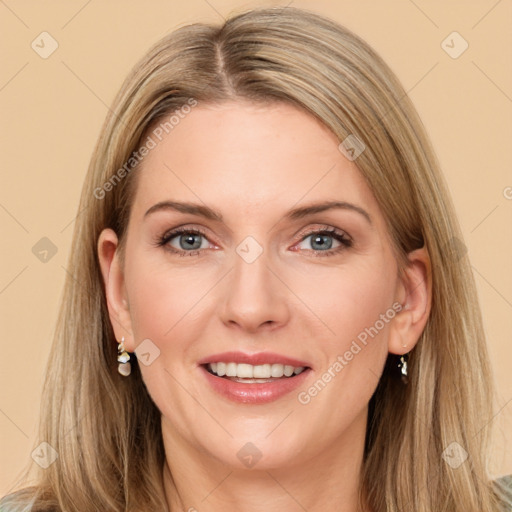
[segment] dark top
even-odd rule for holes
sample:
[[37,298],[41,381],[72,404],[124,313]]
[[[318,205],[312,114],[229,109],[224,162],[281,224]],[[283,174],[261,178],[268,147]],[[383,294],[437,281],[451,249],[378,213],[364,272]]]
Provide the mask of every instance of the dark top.
[[512,512],[512,475],[507,475],[497,479],[495,482],[499,486],[500,490],[504,495],[502,504],[504,512]]

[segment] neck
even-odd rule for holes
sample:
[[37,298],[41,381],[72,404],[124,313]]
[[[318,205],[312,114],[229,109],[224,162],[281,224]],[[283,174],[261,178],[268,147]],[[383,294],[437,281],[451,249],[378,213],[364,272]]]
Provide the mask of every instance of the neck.
[[340,512],[361,512],[358,499],[366,423],[366,410],[364,415],[356,420],[341,438],[333,440],[328,449],[318,454],[307,463],[298,465],[288,464],[280,467],[257,469],[257,465],[251,469],[234,468],[224,464],[187,443],[165,422],[161,422],[166,456],[163,475],[164,485],[169,512],[233,512],[241,510],[248,512],[300,511],[317,512],[328,510],[336,510]]

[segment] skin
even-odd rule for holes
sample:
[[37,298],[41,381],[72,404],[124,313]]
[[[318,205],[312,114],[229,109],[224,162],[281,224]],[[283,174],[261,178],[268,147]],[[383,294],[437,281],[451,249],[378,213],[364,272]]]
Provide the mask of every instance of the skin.
[[[337,137],[313,117],[287,104],[259,105],[238,101],[215,106],[198,104],[144,159],[127,232],[125,267],[120,266],[117,235],[110,229],[103,230],[97,244],[111,320],[118,340],[125,336],[125,347],[130,353],[148,337],[161,353],[149,366],[139,365],[148,390],[162,414],[162,427],[166,458],[163,476],[169,510],[225,511],[355,511],[369,402],[381,375],[388,352],[402,354],[411,351],[424,328],[429,313],[431,297],[428,254],[422,249],[412,252],[403,278],[398,278],[398,268],[383,215],[358,168],[339,151]],[[312,370],[304,386],[274,402],[256,405],[233,403],[206,385],[197,360],[227,350],[277,353],[307,361]],[[396,302],[405,306],[308,404],[301,404],[296,395],[312,386],[352,344],[359,334],[378,320]],[[195,202],[218,210],[225,219],[221,222],[167,209],[143,216],[150,207],[164,200]],[[351,209],[332,209],[295,220],[283,220],[289,209],[327,200],[345,201],[365,210],[372,220]],[[185,252],[190,245],[178,235],[161,247],[154,243],[172,227],[202,228],[207,235],[195,237],[201,252],[181,257],[169,251],[169,246]],[[334,227],[351,238],[353,246],[347,247],[328,235],[322,246],[306,233]],[[235,251],[248,235],[255,239],[264,252],[250,264]],[[236,455],[248,441],[257,447],[262,458],[250,469]],[[322,257],[322,251],[341,247],[342,251]]]

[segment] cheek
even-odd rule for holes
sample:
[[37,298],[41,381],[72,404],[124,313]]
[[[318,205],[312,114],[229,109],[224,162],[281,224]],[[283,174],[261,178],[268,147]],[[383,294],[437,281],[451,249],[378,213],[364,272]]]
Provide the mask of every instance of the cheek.
[[324,418],[327,423],[333,421],[333,431],[346,420],[347,410],[355,413],[368,402],[376,387],[388,353],[388,335],[395,313],[393,307],[396,283],[394,260],[380,256],[375,258],[360,259],[356,264],[322,270],[307,287],[305,281],[299,291],[320,321],[316,336],[315,350],[320,358],[315,382],[311,388],[303,389],[298,401],[302,404],[311,404],[316,411],[329,410],[330,419]]
[[[187,389],[194,394],[194,383],[190,383],[190,371],[195,369],[197,358],[197,341],[204,337],[205,322],[214,312],[208,309],[210,303],[205,295],[212,287],[216,278],[206,271],[198,273],[171,263],[160,257],[158,260],[150,255],[135,251],[130,262],[126,261],[127,289],[130,300],[130,315],[136,348],[144,340],[149,339],[157,347],[153,349],[158,355],[146,366],[142,361],[139,365],[145,385],[157,406],[166,416],[176,418],[184,433],[187,422],[183,420],[191,411],[190,396],[181,389],[179,382],[187,382]],[[172,409],[168,409],[172,395]]]
[[378,261],[330,271],[329,275],[315,281],[319,286],[309,287],[308,304],[314,304],[315,312],[322,322],[322,336],[317,336],[316,349],[321,358],[321,363],[316,372],[315,380],[299,392],[298,402],[303,405],[306,422],[313,416],[321,417],[324,428],[334,435],[344,428],[365,408],[378,383],[388,352],[387,338],[396,312],[393,308],[395,289],[393,266]]
[[[141,251],[134,253],[126,268],[128,297],[130,297],[130,315],[136,344],[146,338],[153,340],[161,350],[165,350],[165,346],[172,342],[174,348],[179,347],[179,339],[189,339],[193,333],[189,331],[197,325],[193,320],[198,314],[204,304],[204,296],[212,286],[213,278],[203,271],[199,273],[186,268],[180,268],[178,263],[171,264],[161,257],[155,258]],[[187,333],[184,337],[182,332],[186,325]]]
[[[327,346],[340,351],[356,337],[364,338],[364,333],[376,324],[380,335],[386,333],[389,325],[385,320],[389,320],[393,313],[386,314],[393,306],[396,282],[393,263],[380,258],[363,260],[351,265],[341,265],[337,267],[322,268],[309,275],[296,276],[293,280],[295,293],[311,311],[311,316],[318,325],[315,338],[325,340]],[[385,317],[383,322],[381,315]]]

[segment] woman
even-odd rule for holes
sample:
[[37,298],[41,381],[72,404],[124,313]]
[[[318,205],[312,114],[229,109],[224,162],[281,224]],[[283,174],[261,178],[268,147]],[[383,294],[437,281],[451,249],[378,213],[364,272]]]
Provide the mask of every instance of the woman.
[[472,274],[453,209],[432,150],[414,108],[391,71],[365,42],[330,20],[297,8],[253,10],[229,19],[221,28],[199,24],[183,27],[159,42],[136,66],[119,92],[101,133],[83,189],[59,321],[45,382],[40,435],[42,460],[33,484],[3,499],[2,510],[146,511],[295,510],[488,512],[507,509],[505,482],[499,485],[487,474],[488,428],[492,414],[492,390],[488,358]]

